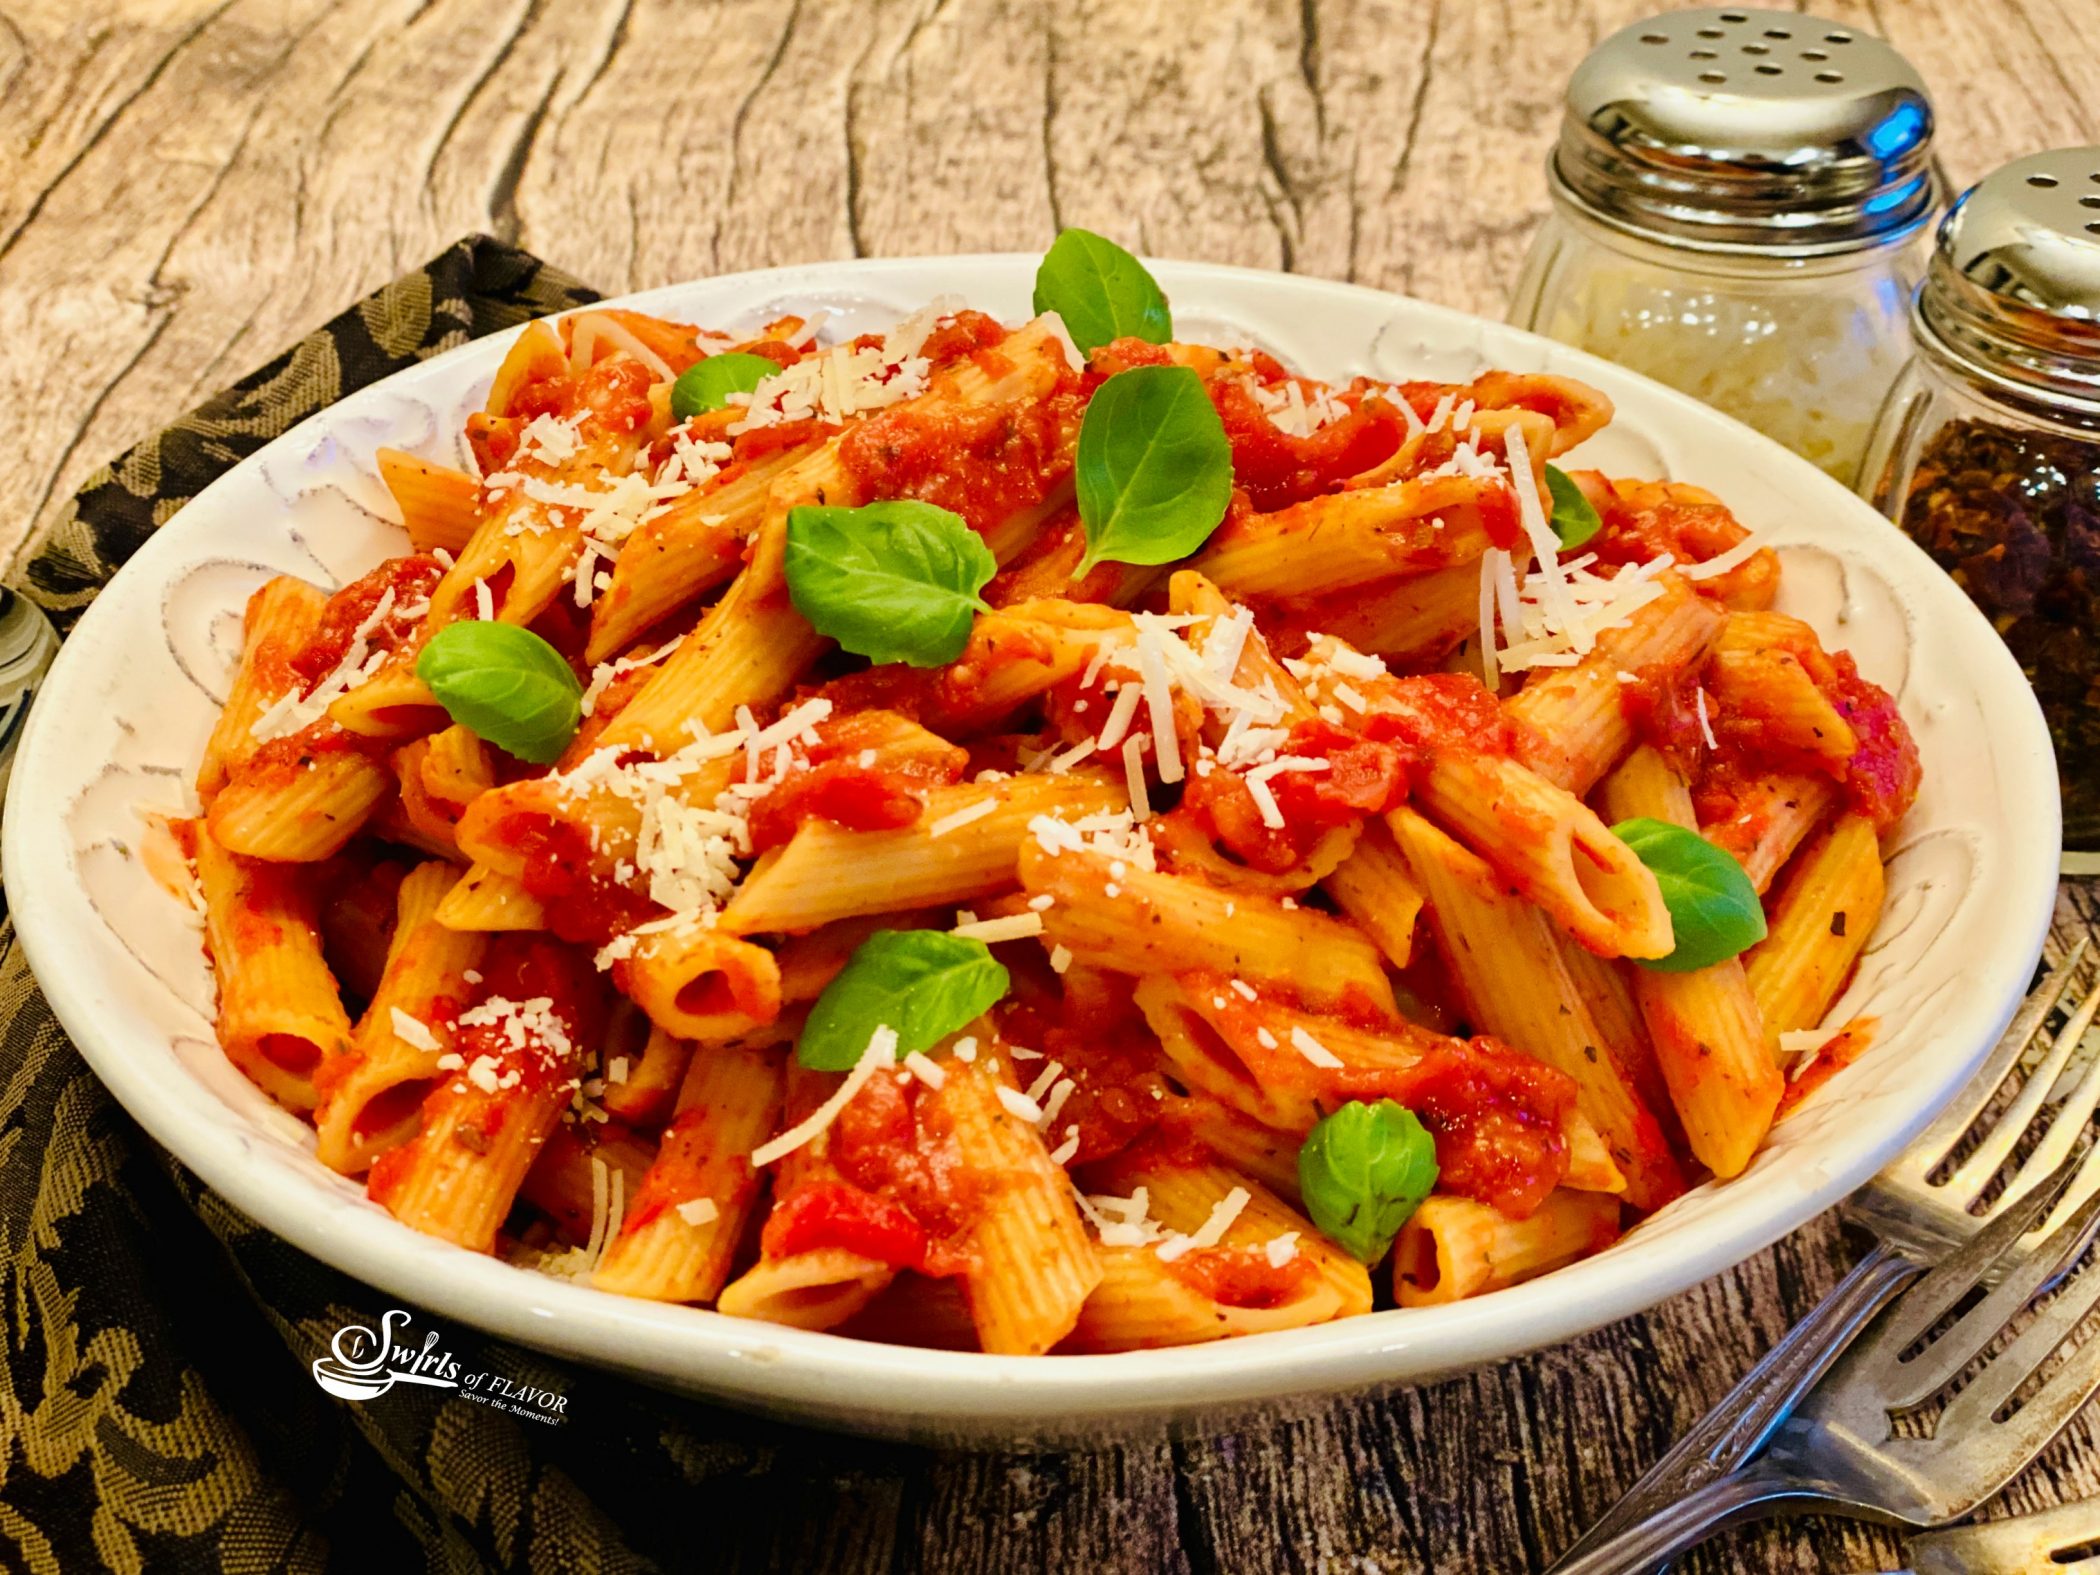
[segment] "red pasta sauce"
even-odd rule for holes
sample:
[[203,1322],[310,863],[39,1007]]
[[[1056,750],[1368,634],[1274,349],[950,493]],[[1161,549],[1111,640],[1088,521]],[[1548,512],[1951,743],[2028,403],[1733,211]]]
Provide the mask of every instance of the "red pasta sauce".
[[1295,723],[1277,755],[1322,759],[1329,764],[1325,771],[1282,771],[1266,780],[1285,825],[1269,826],[1243,774],[1213,766],[1190,775],[1178,814],[1193,818],[1213,841],[1255,870],[1276,874],[1298,866],[1325,832],[1394,807],[1406,797],[1405,753],[1399,749],[1315,718]]
[[897,1267],[937,1276],[962,1272],[970,1262],[962,1244],[976,1211],[984,1182],[965,1166],[945,1113],[916,1080],[878,1072],[828,1128],[825,1159],[835,1176],[814,1178],[777,1201],[762,1231],[762,1247],[769,1257],[783,1257],[824,1247],[841,1248]]

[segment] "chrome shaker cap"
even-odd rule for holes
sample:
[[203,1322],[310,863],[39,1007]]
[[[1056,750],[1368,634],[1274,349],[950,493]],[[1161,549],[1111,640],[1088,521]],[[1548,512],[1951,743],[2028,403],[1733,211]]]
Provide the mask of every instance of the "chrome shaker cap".
[[1559,194],[1610,225],[1666,244],[1711,251],[1817,256],[1879,244],[1927,221],[1939,198],[1930,160],[1933,113],[1923,80],[1891,45],[1858,29],[1794,12],[1731,7],[1672,12],[1625,28],[1596,46],[1571,77],[1551,175]]
[[1994,383],[2019,385],[2025,393],[2100,407],[2100,146],[2049,151],[2015,161],[1994,172],[1962,196],[1943,221],[1917,304],[1915,323],[1920,341]]

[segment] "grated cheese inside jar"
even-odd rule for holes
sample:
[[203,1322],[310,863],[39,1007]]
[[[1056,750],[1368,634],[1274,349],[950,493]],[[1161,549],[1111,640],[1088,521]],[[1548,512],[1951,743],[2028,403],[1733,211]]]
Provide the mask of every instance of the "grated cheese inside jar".
[[1804,259],[1704,256],[1641,242],[1588,222],[1577,212],[1558,212],[1546,222],[1518,297],[1535,302],[1522,325],[1655,378],[1739,419],[1851,486],[1885,396],[1906,360],[1908,303],[1922,264],[1919,237],[1832,258]]
[[1939,198],[1930,163],[1932,113],[1921,79],[1891,46],[1856,29],[1795,13],[1735,8],[1678,12],[1637,23],[1599,44],[1569,81],[1561,136],[1547,167],[1553,210],[1533,243],[1513,295],[1510,321],[1652,376],[1750,424],[1849,485],[1855,481],[1879,409],[1906,358],[1909,297],[1924,268],[1926,231]]

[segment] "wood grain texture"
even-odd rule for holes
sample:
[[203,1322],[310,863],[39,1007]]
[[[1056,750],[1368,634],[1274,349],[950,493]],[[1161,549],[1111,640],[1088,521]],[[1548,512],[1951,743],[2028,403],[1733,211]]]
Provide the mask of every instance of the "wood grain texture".
[[[1654,7],[1650,0],[272,0],[28,0],[0,17],[0,470],[0,547],[11,551],[95,465],[466,230],[490,229],[611,292],[723,271],[839,256],[1040,248],[1062,223],[1098,227],[1150,252],[1344,277],[1493,315],[1543,209],[1541,170],[1567,73],[1593,41]],[[938,1455],[771,1432],[725,1415],[719,1456],[691,1463],[696,1484],[734,1485],[722,1556],[731,1567],[946,1572],[1021,1569],[1153,1572],[1519,1570],[1545,1563],[1844,1270],[1851,1252],[1828,1219],[1654,1312],[1495,1371],[1234,1435],[1073,1456]],[[2034,148],[2100,140],[2100,7],[2091,0],[1822,0],[1818,14],[1890,35],[1932,83],[1942,114],[1943,165],[1957,185]],[[1694,1574],[1882,1569],[1899,1561],[1887,1534],[1814,1521],[1728,1537],[1684,1564]],[[2094,1420],[2088,1419],[2008,1496],[2021,1509],[2100,1488]]]

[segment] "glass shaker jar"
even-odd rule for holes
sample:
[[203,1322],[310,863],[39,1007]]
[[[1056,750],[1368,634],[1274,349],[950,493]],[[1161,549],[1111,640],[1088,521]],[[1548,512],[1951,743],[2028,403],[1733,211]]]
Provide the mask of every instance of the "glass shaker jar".
[[1553,208],[1532,246],[1515,290],[1509,320],[1650,375],[1743,420],[1852,485],[1878,409],[1908,353],[1906,317],[1939,191],[1930,161],[1933,114],[1921,77],[1893,47],[1856,29],[1793,12],[1729,8],[1678,11],[1627,27],[1594,48],[1569,81],[1560,140],[1547,165]]
[[1892,390],[1863,469],[1861,490],[1959,582],[1993,622],[2034,685],[2052,734],[2063,792],[2065,847],[2100,850],[2100,146],[2038,154],[2002,167],[1963,196],[1945,218],[1911,317],[1915,356]]

